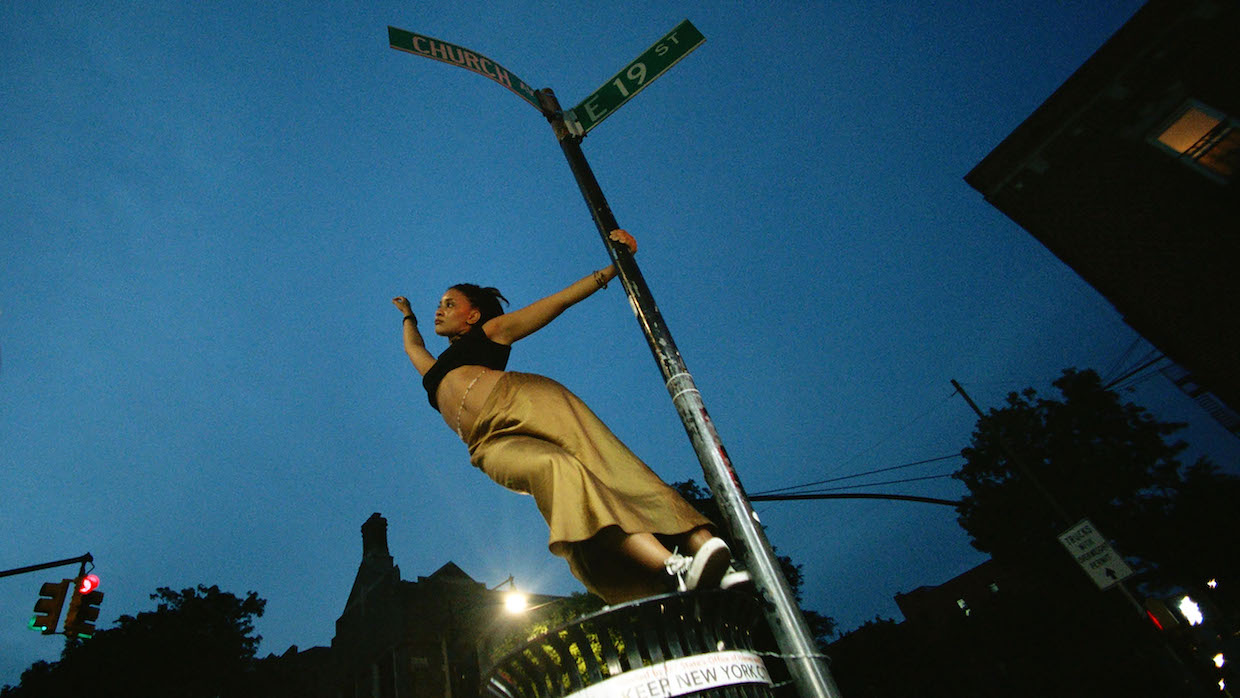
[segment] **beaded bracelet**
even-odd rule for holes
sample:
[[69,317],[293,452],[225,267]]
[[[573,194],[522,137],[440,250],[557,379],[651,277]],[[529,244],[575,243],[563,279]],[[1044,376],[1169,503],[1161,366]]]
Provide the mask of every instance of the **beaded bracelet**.
[[416,327],[417,323],[417,320],[414,314],[410,313],[410,314],[404,316],[402,322],[402,326],[404,321],[412,320]]

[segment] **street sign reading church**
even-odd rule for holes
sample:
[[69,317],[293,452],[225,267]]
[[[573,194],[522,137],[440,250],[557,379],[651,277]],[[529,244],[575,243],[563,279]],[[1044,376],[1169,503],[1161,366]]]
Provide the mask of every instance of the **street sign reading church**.
[[404,51],[461,67],[484,76],[504,86],[541,111],[533,89],[526,83],[499,64],[474,51],[426,36],[388,26],[390,48]]

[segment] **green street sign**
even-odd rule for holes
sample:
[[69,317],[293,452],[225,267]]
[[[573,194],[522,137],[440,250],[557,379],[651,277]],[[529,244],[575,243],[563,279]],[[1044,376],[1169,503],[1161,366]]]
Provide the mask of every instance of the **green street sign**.
[[580,126],[579,135],[583,135],[595,126],[702,43],[706,38],[686,19],[617,74],[610,80],[566,114],[566,120],[574,121]]
[[426,36],[388,26],[390,48],[404,51],[461,67],[484,76],[502,85],[542,112],[533,90],[526,83],[497,63],[474,51]]

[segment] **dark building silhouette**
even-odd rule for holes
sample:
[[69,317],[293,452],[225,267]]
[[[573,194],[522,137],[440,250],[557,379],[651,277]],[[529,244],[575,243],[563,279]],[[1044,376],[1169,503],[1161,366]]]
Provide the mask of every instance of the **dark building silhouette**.
[[1011,594],[1012,573],[993,561],[987,561],[937,586],[922,586],[906,593],[898,593],[893,597],[905,618],[904,622],[876,619],[832,642],[828,650],[843,694],[849,698],[882,698],[913,695],[928,696],[1026,695],[1010,690],[1015,681],[1007,666],[993,654],[978,649],[988,643],[992,626],[1009,617],[1003,603]]
[[1235,307],[1240,291],[1240,206],[1236,182],[1240,158],[1240,5],[1234,0],[1151,0],[1039,107],[964,178],[989,202],[1026,230],[1108,299],[1134,329],[1192,375],[1192,383],[1214,394],[1233,411],[1240,409],[1240,322]]
[[[361,527],[363,543],[362,559],[329,648],[318,647],[299,652],[295,646],[282,656],[265,659],[268,681],[282,688],[271,695],[294,695],[288,690],[300,686],[297,695],[313,698],[449,698],[478,696],[481,676],[491,663],[490,649],[504,637],[534,621],[533,615],[513,616],[504,611],[505,592],[488,588],[449,562],[430,575],[413,581],[403,581],[388,548],[386,519],[376,512]],[[535,607],[548,605],[562,597],[530,596]]]
[[993,561],[989,560],[937,586],[921,586],[909,592],[895,594],[894,599],[909,625],[930,634],[940,632],[942,628],[961,623],[975,613],[985,613],[996,604],[1001,588],[1006,589],[1009,583],[1009,573]]
[[876,619],[832,642],[828,649],[842,694],[848,698],[923,698],[1081,696],[1154,697],[1197,694],[1184,690],[1182,673],[1122,597],[1105,597],[1079,570],[1071,569],[1065,583],[1046,584],[1046,577],[990,560],[941,584],[894,595],[905,621]]

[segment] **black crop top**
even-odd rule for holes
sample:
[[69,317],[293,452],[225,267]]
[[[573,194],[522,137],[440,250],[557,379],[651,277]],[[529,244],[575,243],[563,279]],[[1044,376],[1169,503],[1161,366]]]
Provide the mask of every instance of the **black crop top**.
[[469,365],[478,365],[497,370],[506,368],[511,351],[511,346],[497,343],[488,338],[480,325],[475,325],[468,333],[452,343],[439,356],[436,361],[423,377],[423,385],[427,392],[430,405],[439,411],[436,394],[439,386],[446,374],[458,367]]

